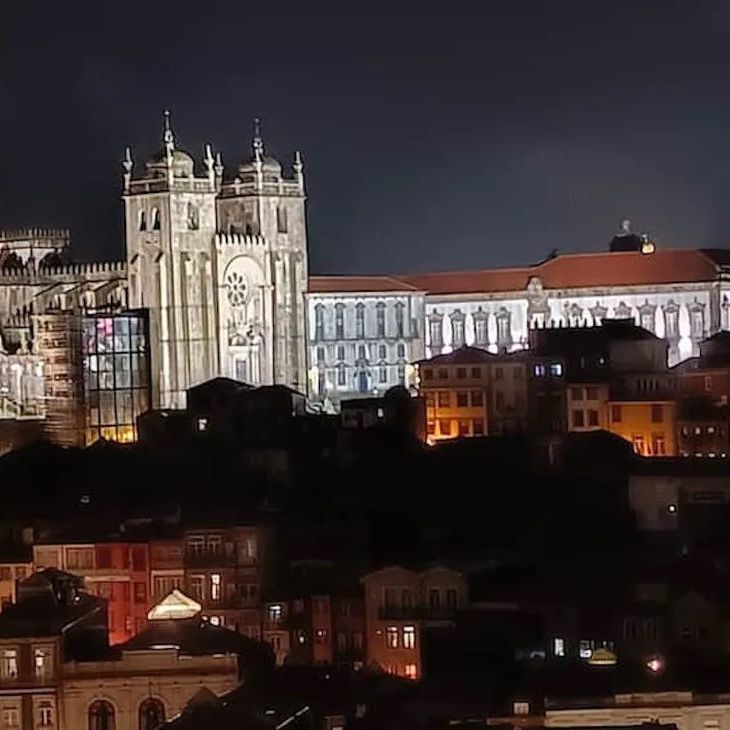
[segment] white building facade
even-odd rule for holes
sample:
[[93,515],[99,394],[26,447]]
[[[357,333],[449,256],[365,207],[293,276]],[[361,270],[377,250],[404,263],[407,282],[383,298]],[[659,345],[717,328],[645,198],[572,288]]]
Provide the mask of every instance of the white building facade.
[[[730,285],[724,251],[682,250],[649,250],[560,255],[532,267],[383,277],[311,277],[308,307],[311,369],[310,393],[331,399],[379,391],[378,356],[384,329],[380,312],[392,312],[397,301],[408,303],[407,310],[414,315],[405,344],[409,362],[448,352],[465,345],[480,347],[494,353],[510,352],[528,347],[530,329],[548,327],[597,326],[606,318],[628,318],[668,341],[670,365],[697,354],[699,342],[730,325]],[[383,386],[413,383],[390,373]]]

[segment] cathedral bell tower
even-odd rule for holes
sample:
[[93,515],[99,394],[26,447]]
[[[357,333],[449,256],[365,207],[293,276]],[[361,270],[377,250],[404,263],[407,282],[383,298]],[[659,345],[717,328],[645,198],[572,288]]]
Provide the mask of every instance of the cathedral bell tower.
[[222,176],[222,168],[207,146],[204,161],[205,174],[197,178],[193,157],[177,148],[169,114],[165,111],[162,151],[147,163],[141,175],[135,177],[131,151],[127,149],[123,167],[129,302],[131,307],[148,308],[150,315],[150,327],[153,397],[154,407],[183,408],[187,388],[218,374],[218,350],[216,342],[216,294],[214,284],[214,242],[216,230],[215,200]]
[[217,238],[219,313],[220,366],[222,374],[254,384],[272,383],[283,384],[306,393],[305,298],[307,287],[307,244],[303,166],[300,154],[296,153],[290,174],[285,175],[279,162],[266,154],[257,119],[254,128],[251,158],[238,167],[234,178],[221,186],[217,204],[220,232]]

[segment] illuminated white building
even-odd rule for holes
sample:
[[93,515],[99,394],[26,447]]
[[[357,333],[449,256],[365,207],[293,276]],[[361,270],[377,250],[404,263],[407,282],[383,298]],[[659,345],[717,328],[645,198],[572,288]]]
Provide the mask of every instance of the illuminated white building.
[[[382,341],[378,311],[392,312],[396,301],[408,302],[408,311],[415,314],[405,343],[410,361],[451,351],[466,344],[497,352],[526,348],[530,328],[598,325],[604,318],[629,318],[670,342],[670,365],[697,354],[698,342],[720,330],[730,328],[730,287],[727,251],[721,250],[655,250],[653,246],[647,250],[558,255],[539,264],[527,267],[382,277],[311,277],[308,304],[312,392],[333,400],[359,393],[371,393],[379,386],[377,353]],[[364,311],[365,329],[358,325],[358,311]],[[379,385],[389,386],[399,381],[397,377]],[[325,377],[321,375],[320,361],[325,363]]]

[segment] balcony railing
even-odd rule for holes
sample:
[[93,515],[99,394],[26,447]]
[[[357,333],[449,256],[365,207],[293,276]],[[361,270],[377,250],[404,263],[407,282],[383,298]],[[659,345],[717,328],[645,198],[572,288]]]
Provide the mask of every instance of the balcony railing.
[[379,610],[379,618],[382,620],[449,620],[455,617],[457,610],[457,606],[431,606],[425,605],[405,606],[382,606]]

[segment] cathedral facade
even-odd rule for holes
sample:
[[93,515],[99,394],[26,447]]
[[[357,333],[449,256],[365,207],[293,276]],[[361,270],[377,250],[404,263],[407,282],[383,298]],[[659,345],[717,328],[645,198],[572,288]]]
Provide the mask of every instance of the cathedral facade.
[[[309,276],[304,171],[298,153],[288,171],[267,153],[257,130],[247,159],[229,171],[207,145],[200,165],[178,145],[166,114],[161,151],[152,159],[139,166],[128,149],[122,164],[126,258],[118,262],[69,264],[67,231],[35,230],[0,233],[0,451],[3,423],[42,420],[54,424],[53,439],[74,444],[73,432],[85,433],[85,443],[99,437],[133,440],[135,415],[147,408],[184,408],[187,388],[220,375],[253,384],[282,384],[302,392],[329,409],[345,398],[381,394],[394,385],[416,388],[413,362],[469,344],[497,353],[526,348],[531,328],[597,325],[605,318],[630,318],[669,342],[670,365],[696,355],[700,340],[730,326],[730,251],[721,250],[663,250],[623,229],[604,253],[555,255],[536,265],[501,269],[381,276]],[[80,410],[79,422],[63,427]]]
[[137,176],[129,151],[124,162],[124,196],[126,231],[128,306],[149,310],[153,393],[153,402],[164,408],[184,408],[187,388],[221,374],[255,385],[277,383],[304,391],[307,381],[304,304],[308,278],[303,165],[297,154],[290,176],[284,176],[280,162],[264,154],[263,142],[257,132],[253,142],[253,156],[237,168],[232,178],[225,181],[222,160],[207,147],[203,163],[204,173],[198,176],[192,157],[176,147],[174,135],[166,116],[163,148],[159,156],[148,162]]

